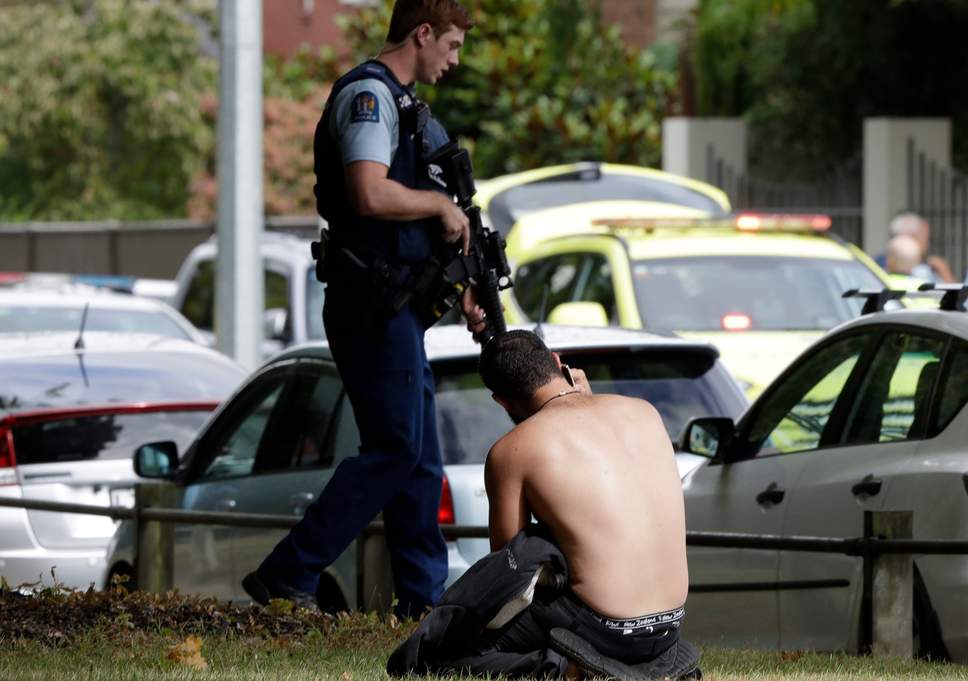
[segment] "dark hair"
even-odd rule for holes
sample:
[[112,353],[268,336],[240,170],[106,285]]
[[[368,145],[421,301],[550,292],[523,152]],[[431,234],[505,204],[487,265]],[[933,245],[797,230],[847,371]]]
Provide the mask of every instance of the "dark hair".
[[411,32],[422,24],[428,23],[432,26],[435,37],[439,37],[453,25],[463,30],[468,30],[473,27],[473,23],[465,9],[455,0],[397,0],[394,5],[387,38],[387,42],[392,44],[404,41]]
[[558,367],[551,352],[539,336],[532,332],[523,330],[514,330],[492,338],[483,348],[479,362],[479,371],[484,383],[494,394],[506,399],[526,399],[532,396],[536,390],[560,374]]

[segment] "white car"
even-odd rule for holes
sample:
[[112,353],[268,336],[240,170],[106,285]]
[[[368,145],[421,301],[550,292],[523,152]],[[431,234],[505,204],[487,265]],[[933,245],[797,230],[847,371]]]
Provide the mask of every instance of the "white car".
[[[711,456],[684,479],[688,531],[845,538],[864,536],[863,512],[878,510],[913,511],[913,539],[968,540],[968,321],[965,311],[919,310],[875,311],[836,327],[805,352],[768,387],[735,426],[729,421],[704,420],[690,424],[681,449]],[[712,645],[785,649],[856,650],[861,611],[862,561],[857,557],[820,553],[693,547],[689,549],[690,590],[685,636]],[[916,555],[914,596],[915,646],[917,653],[968,662],[968,555]]]
[[[62,333],[0,334],[0,497],[83,504],[128,506],[133,503],[133,485],[138,481],[130,458],[139,444],[162,435],[187,445],[212,411],[242,380],[246,372],[228,357],[189,341],[146,335],[85,331],[81,348],[75,345],[79,334],[74,330]],[[0,507],[0,576],[12,587],[39,582],[47,586],[57,583],[76,588],[100,587],[105,573],[105,552],[117,525],[111,518]]]
[[[184,455],[175,474],[177,504],[184,509],[301,516],[329,479],[340,460],[358,453],[359,438],[353,416],[327,345],[318,342],[286,350],[259,368],[231,399],[227,400]],[[545,341],[572,365],[584,369],[594,390],[643,397],[657,406],[671,435],[676,438],[687,420],[699,415],[737,416],[746,405],[745,398],[718,360],[715,348],[708,343],[656,336],[638,331],[544,326]],[[438,430],[446,478],[439,516],[440,522],[468,526],[487,526],[488,513],[482,464],[491,445],[513,425],[483,385],[476,368],[480,349],[462,326],[433,327],[427,334],[427,350],[436,378]],[[283,531],[180,524],[174,526],[174,586],[183,592],[248,602],[240,580],[256,567],[283,535]],[[357,606],[356,550],[352,545],[324,574],[317,597],[322,606],[334,609]],[[489,550],[488,539],[462,539],[448,543],[449,584]],[[132,523],[123,523],[116,537],[109,564],[111,573],[131,574],[134,563]],[[703,459],[685,455],[680,462],[683,473]],[[174,453],[174,444],[154,443],[149,451]]]
[[103,288],[71,283],[52,285],[34,282],[0,288],[0,334],[31,334],[49,332],[80,332],[82,328],[86,331],[152,335],[188,341],[207,346],[210,342],[186,318],[164,302],[134,295],[114,292]]
[[[267,357],[285,347],[315,340],[325,340],[322,316],[325,286],[315,278],[315,264],[310,251],[310,241],[286,233],[266,232],[260,236],[259,248],[263,264],[264,297],[263,340],[263,356]],[[193,249],[183,262],[176,277],[176,287],[171,299],[172,305],[186,317],[213,343],[215,315],[215,267],[218,249],[217,242],[214,237]]]

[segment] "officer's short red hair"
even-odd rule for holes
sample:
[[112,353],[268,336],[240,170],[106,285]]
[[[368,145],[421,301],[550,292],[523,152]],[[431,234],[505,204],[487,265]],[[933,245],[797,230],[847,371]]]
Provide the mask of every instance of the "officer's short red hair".
[[422,24],[427,23],[431,25],[435,36],[439,36],[447,31],[452,25],[463,30],[472,29],[473,23],[467,11],[455,0],[395,0],[387,38],[387,42],[392,44],[403,42],[411,32]]

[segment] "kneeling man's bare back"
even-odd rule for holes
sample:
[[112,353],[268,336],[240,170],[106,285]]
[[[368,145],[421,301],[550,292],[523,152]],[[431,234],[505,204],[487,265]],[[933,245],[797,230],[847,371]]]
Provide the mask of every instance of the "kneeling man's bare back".
[[[657,410],[645,400],[614,395],[593,395],[581,371],[574,369],[575,386],[566,381],[558,355],[547,350],[536,336],[527,332],[514,332],[503,339],[505,348],[488,347],[482,357],[482,377],[518,426],[495,444],[486,459],[485,480],[490,509],[489,532],[492,551],[504,545],[534,517],[549,528],[568,562],[571,590],[590,607],[606,616],[622,620],[678,608],[685,602],[688,588],[683,495],[672,446]],[[540,346],[515,356],[513,345],[534,346],[536,339]],[[518,360],[523,366],[506,366]]]

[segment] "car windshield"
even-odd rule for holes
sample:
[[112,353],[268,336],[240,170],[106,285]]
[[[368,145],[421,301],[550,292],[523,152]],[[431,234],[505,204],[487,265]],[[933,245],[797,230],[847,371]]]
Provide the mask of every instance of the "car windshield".
[[488,204],[488,215],[493,226],[499,233],[506,236],[515,222],[524,215],[533,211],[588,201],[617,201],[626,200],[651,201],[678,205],[705,211],[712,215],[723,215],[723,208],[709,196],[691,188],[657,178],[600,171],[594,167],[516,186],[499,193]]
[[306,302],[306,310],[305,314],[307,333],[308,338],[312,340],[325,340],[326,336],[322,318],[322,312],[325,295],[325,286],[316,279],[314,264],[307,269]]
[[[658,409],[671,439],[675,442],[689,419],[700,416],[726,416],[736,419],[746,405],[732,380],[711,353],[674,350],[635,352],[623,350],[592,353],[561,353],[566,362],[585,371],[594,393],[612,393],[646,399]],[[505,412],[491,397],[491,392],[484,387],[475,366],[462,362],[435,364],[438,430],[443,460],[446,465],[483,463],[490,447],[514,425]]]
[[[171,318],[162,312],[126,309],[98,308],[93,306],[89,308],[84,327],[86,331],[123,332],[155,335],[191,341],[190,335]],[[25,333],[69,331],[79,332],[84,311],[84,304],[73,306],[0,305],[0,332]]]
[[633,278],[637,301],[644,328],[654,331],[786,330],[825,330],[859,315],[863,300],[843,299],[841,294],[852,288],[881,290],[885,285],[866,267],[858,261],[794,257],[739,256],[735,257],[711,257],[641,260],[633,263]]

